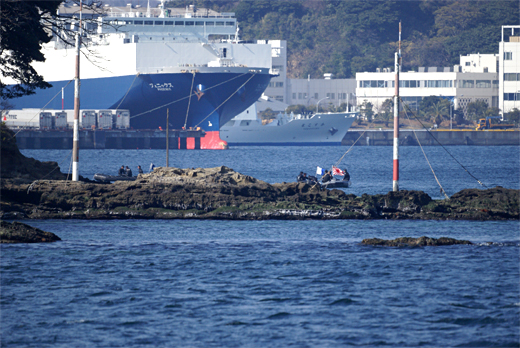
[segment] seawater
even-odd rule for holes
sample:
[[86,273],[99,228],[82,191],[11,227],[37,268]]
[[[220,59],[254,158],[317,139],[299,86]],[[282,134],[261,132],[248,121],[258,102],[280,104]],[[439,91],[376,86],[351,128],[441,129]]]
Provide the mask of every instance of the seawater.
[[[326,347],[353,346],[518,347],[520,343],[520,223],[516,221],[494,222],[460,221],[209,221],[187,220],[160,221],[140,220],[102,221],[38,220],[27,223],[60,236],[64,241],[50,244],[1,245],[0,273],[1,347],[165,346],[198,347]],[[317,165],[328,167],[348,149],[343,147],[259,147],[231,149],[227,151],[171,151],[170,165],[181,167],[209,167],[223,165],[268,182],[292,181],[301,170],[311,173]],[[449,147],[449,151],[474,175],[486,185],[519,188],[519,147]],[[348,166],[354,186],[346,191],[359,195],[363,193],[387,193],[391,188],[391,149],[384,147],[353,148],[340,167]],[[153,150],[99,151],[80,152],[80,172],[87,177],[97,172],[115,172],[121,164],[147,167],[151,161],[158,166],[165,165],[164,152]],[[435,198],[440,198],[439,189],[419,148],[401,148],[401,188],[423,190]],[[449,195],[464,188],[481,187],[467,173],[444,156],[439,148],[425,148],[440,181]],[[415,248],[384,248],[360,245],[363,238],[419,237],[424,235],[436,238],[444,236],[473,241],[474,245]],[[31,150],[22,153],[43,160],[59,161],[69,155],[67,151]]]

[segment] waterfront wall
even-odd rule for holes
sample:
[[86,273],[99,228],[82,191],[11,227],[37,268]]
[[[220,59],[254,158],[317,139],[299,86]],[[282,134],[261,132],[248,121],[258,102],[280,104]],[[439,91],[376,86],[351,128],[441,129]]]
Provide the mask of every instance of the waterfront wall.
[[[399,132],[399,144],[405,146],[418,146],[420,144],[424,146],[438,146],[439,144],[446,145],[520,145],[520,130],[486,130],[482,131],[468,130],[431,130],[433,131],[420,130],[414,131],[401,129]],[[355,129],[348,131],[342,141],[342,145],[350,146],[357,141],[356,146],[393,146],[393,130],[361,130]]]
[[[520,130],[501,130],[485,131],[463,130],[437,130],[433,131],[419,130],[415,132],[408,130],[400,130],[399,139],[401,146],[418,146],[416,135],[419,140],[420,144],[426,146],[449,145],[520,145]],[[166,149],[166,132],[158,130],[80,130],[80,149]],[[16,136],[17,144],[20,149],[72,149],[72,130],[22,130]],[[342,145],[351,146],[357,140],[356,146],[393,146],[393,130],[359,130],[355,129],[348,131],[342,141]],[[204,133],[200,131],[189,131],[175,130],[169,132],[169,149],[200,149],[200,140]]]
[[[80,138],[79,145],[80,149],[166,149],[166,131],[154,130],[82,130],[79,132]],[[23,130],[16,134],[17,145],[21,149],[72,149],[72,130]],[[201,131],[191,131],[173,130],[169,132],[169,149],[200,149],[200,138],[205,134]]]

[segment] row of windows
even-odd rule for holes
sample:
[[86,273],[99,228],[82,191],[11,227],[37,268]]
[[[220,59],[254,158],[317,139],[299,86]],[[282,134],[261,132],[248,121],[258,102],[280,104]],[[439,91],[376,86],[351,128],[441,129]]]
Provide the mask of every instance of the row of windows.
[[268,85],[268,87],[283,87],[283,82],[270,82]]
[[[449,80],[426,80],[422,81],[416,80],[399,80],[399,88],[427,88],[448,88],[453,87],[453,81]],[[359,88],[394,88],[395,84],[395,81],[371,80],[365,81],[359,81]]]
[[512,52],[504,52],[504,60],[510,60],[514,59],[512,57]]
[[[336,99],[336,95],[339,100],[346,100],[347,98],[347,93],[337,93],[337,96],[336,93],[326,93],[326,97],[332,100]],[[301,92],[297,93],[292,93],[292,99],[294,100],[298,99],[303,100],[301,99],[306,100],[307,98],[307,93]],[[319,93],[314,93],[313,99],[318,100],[319,100]],[[299,96],[298,97],[298,98],[295,97]]]
[[520,81],[520,73],[504,73],[504,81]]
[[212,26],[234,26],[236,22],[212,21],[178,21],[146,20],[127,20],[123,21],[113,21],[108,23],[118,25],[126,24],[127,25],[140,25],[161,26],[165,25],[184,26],[207,26],[205,27]]
[[504,93],[504,100],[507,101],[520,101],[520,93]]
[[[450,80],[425,80],[421,81],[415,80],[399,80],[399,88],[452,88],[454,85],[454,81]],[[460,88],[492,88],[498,88],[498,80],[462,80],[458,83]],[[359,81],[359,88],[392,88],[396,85],[394,81],[373,80],[367,81]],[[520,80],[520,74],[516,74]],[[455,87],[457,87],[457,81],[455,81]]]

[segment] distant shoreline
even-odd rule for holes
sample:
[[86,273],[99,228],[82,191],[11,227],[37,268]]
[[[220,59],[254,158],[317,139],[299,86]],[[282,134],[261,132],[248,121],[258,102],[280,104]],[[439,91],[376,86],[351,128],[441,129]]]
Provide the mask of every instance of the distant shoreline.
[[[438,146],[439,144],[446,145],[502,146],[516,146],[520,145],[520,130],[516,129],[512,130],[489,130],[479,131],[467,129],[431,129],[429,132],[424,129],[418,129],[416,130],[399,128],[399,139],[400,145],[407,146],[418,146],[420,144],[424,146]],[[357,128],[351,128],[344,137],[341,144],[347,146],[356,143],[356,146],[393,146],[393,140],[394,134],[392,129],[374,128],[363,129]]]

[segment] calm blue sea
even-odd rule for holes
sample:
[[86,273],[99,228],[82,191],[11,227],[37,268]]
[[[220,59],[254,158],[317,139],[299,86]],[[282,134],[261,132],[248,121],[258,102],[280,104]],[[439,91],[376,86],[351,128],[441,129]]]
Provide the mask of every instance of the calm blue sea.
[[[166,221],[127,220],[123,221],[49,221],[28,221],[32,225],[57,234],[64,240],[59,243],[31,245],[1,245],[0,285],[1,347],[287,347],[389,346],[394,347],[520,347],[520,222],[428,221]],[[170,165],[180,167],[209,167],[225,165],[268,182],[293,181],[299,171],[314,172],[316,166],[329,167],[348,149],[344,147],[244,147],[221,151],[171,151]],[[449,151],[475,176],[486,185],[519,188],[520,158],[519,147],[448,147]],[[388,192],[392,185],[392,149],[388,147],[358,147],[349,152],[340,166],[349,168],[354,186],[348,191],[355,194]],[[147,168],[152,161],[158,166],[165,165],[164,152],[155,150],[85,151],[80,152],[80,173],[88,178],[97,172],[115,172],[121,164]],[[422,189],[435,198],[440,198],[438,187],[419,147],[402,147],[401,152],[401,189]],[[427,147],[426,151],[441,183],[450,195],[464,188],[481,186],[440,148]],[[423,235],[437,238],[443,236],[471,240],[476,245],[420,248],[378,248],[359,245],[363,238],[391,238]],[[65,172],[71,159],[69,151],[25,150],[24,154],[42,160],[64,161],[62,168]]]

